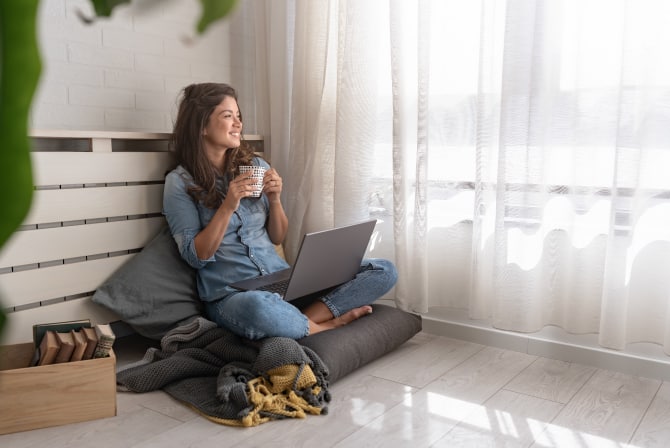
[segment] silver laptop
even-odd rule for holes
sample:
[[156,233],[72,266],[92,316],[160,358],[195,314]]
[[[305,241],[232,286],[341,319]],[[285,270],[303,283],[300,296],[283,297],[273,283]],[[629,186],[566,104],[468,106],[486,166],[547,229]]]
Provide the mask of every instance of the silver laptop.
[[256,277],[231,284],[230,286],[242,290],[265,290],[279,293],[287,301],[291,301],[309,294],[342,284],[354,278],[358,272],[377,220],[370,220],[356,224],[308,234],[304,234],[297,257],[293,267],[270,274]]

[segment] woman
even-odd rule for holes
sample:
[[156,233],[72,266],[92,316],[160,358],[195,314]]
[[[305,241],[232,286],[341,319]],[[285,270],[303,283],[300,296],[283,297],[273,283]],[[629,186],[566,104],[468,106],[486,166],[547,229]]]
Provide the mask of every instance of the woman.
[[[394,265],[386,260],[365,260],[358,275],[351,281],[332,290],[300,309],[282,299],[278,294],[264,291],[240,291],[228,286],[233,282],[287,268],[288,264],[277,254],[274,245],[282,243],[287,232],[288,222],[281,202],[282,178],[242,140],[242,119],[235,90],[226,84],[205,83],[190,85],[184,89],[173,133],[173,140],[178,166],[167,175],[164,189],[163,210],[182,257],[197,270],[198,291],[209,319],[239,335],[251,339],[278,336],[296,339],[341,326],[372,312],[369,304],[388,291],[395,283],[397,276]],[[261,197],[254,198],[251,173],[239,174],[239,167],[244,165],[259,165],[266,168]]]

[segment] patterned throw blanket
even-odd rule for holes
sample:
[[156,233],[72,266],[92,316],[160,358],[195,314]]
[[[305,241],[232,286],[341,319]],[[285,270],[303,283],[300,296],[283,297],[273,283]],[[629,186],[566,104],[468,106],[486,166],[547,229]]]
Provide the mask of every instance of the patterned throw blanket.
[[325,414],[330,397],[327,387],[328,370],[316,353],[289,338],[267,338],[256,342],[238,337],[201,317],[187,324],[176,328],[163,337],[160,349],[150,348],[141,361],[122,368],[117,373],[117,381],[120,390],[145,392],[162,389],[176,399],[193,407],[207,418],[218,423],[236,426],[255,426],[270,420],[285,418],[304,418],[306,414]]

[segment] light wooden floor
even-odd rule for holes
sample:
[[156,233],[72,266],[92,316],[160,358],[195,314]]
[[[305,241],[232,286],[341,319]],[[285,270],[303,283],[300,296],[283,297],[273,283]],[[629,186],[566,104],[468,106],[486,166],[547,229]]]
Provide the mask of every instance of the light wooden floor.
[[[1,436],[0,447],[74,447],[254,447],[430,447],[498,446],[513,447],[670,447],[670,383],[542,358],[424,333],[420,333],[397,350],[331,385],[332,400],[327,416],[309,416],[303,420],[276,421],[253,428],[233,428],[209,422],[161,392],[142,394],[119,393],[117,417]],[[125,353],[118,347],[120,363],[133,359],[137,354]]]

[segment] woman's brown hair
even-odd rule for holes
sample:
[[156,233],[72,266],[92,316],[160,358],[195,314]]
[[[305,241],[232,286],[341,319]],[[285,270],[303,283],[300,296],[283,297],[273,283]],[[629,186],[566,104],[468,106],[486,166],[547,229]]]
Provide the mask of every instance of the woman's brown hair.
[[[227,179],[232,179],[239,171],[238,167],[242,165],[251,165],[254,154],[253,149],[245,142],[243,138],[239,147],[230,149],[226,153],[224,172],[220,172],[216,167],[212,165],[206,155],[204,146],[203,133],[215,108],[227,97],[231,97],[237,102],[237,93],[231,86],[221,83],[201,83],[190,85],[184,88],[179,106],[176,120],[173,129],[172,142],[177,164],[183,166],[193,178],[194,185],[188,188],[188,193],[197,201],[202,201],[206,207],[215,208],[221,204],[227,190]],[[224,184],[221,188],[217,188],[217,178],[224,176]]]

